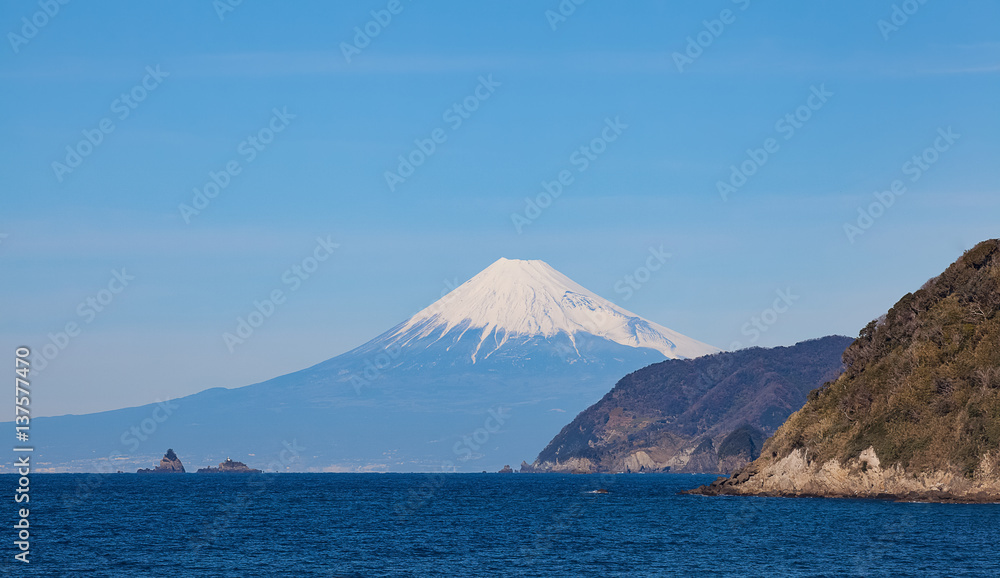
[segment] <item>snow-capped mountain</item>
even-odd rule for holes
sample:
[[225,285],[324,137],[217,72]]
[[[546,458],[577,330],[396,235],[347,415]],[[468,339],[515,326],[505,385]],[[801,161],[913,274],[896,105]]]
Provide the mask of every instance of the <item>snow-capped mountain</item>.
[[170,403],[86,415],[39,419],[38,456],[59,470],[94,471],[112,455],[116,471],[159,458],[168,446],[193,465],[217,463],[228,455],[256,468],[271,469],[269,455],[287,455],[289,443],[307,448],[281,467],[297,471],[495,471],[501,465],[529,459],[575,415],[602,397],[623,375],[666,358],[693,358],[720,350],[642,318],[589,291],[541,261],[500,259],[435,303],[367,343],[307,369],[237,389],[214,388]]
[[466,335],[477,341],[470,357],[471,362],[488,358],[507,344],[534,337],[553,338],[561,334],[567,337],[578,356],[583,357],[576,346],[575,335],[586,334],[626,346],[656,350],[668,358],[693,358],[720,350],[641,318],[582,287],[544,262],[537,260],[513,260],[502,258],[438,301],[410,318],[385,338],[388,346],[404,347],[434,337],[434,342],[460,343]]

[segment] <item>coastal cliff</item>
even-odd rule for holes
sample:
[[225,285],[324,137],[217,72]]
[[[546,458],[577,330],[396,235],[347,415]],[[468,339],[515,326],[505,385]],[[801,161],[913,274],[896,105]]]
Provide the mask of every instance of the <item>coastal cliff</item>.
[[800,343],[790,347],[754,348],[684,360],[670,360],[654,364],[625,376],[602,399],[581,413],[544,448],[533,464],[522,463],[522,473],[563,472],[567,473],[636,472],[729,473],[759,457],[765,437],[773,433],[790,414],[805,405],[808,393],[842,372],[841,355],[852,341],[849,337],[831,336]]
[[1000,501],[1000,240],[988,240],[976,246],[916,292],[905,295],[887,314],[867,325],[844,354],[845,374],[809,395],[809,401],[766,442],[758,459],[732,475],[692,491],[698,494],[853,497],[933,501]]

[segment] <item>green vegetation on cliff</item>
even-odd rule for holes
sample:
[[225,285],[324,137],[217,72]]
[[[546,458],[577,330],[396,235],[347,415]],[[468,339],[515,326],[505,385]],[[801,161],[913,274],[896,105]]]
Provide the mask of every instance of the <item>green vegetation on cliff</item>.
[[927,499],[947,497],[986,499],[1000,490],[1000,240],[988,240],[968,251],[943,273],[925,284],[919,291],[905,295],[883,317],[868,324],[844,354],[845,372],[837,379],[810,394],[808,403],[791,417],[764,446],[761,457],[728,480],[714,484],[706,493],[818,493],[824,495],[904,495]]
[[926,470],[955,465],[971,478],[985,452],[1000,447],[1000,250],[1000,242],[993,240],[976,245],[943,273],[916,292],[905,295],[884,317],[869,324],[844,354],[846,370],[842,377],[810,395],[810,402],[790,419],[768,446],[770,453],[782,456],[799,447],[809,447],[810,458],[820,462],[833,458],[846,461],[872,446],[884,466],[898,463],[907,469]]

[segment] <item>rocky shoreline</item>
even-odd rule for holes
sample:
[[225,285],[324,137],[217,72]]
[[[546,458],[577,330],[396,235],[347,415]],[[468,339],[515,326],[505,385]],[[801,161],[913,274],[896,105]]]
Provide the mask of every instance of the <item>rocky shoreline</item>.
[[907,503],[950,503],[973,504],[1000,504],[1000,497],[987,494],[975,494],[960,496],[944,492],[914,493],[899,494],[883,493],[862,496],[832,493],[828,494],[795,493],[785,492],[765,492],[754,494],[745,494],[723,491],[716,491],[710,486],[703,486],[681,493],[683,494],[709,496],[709,497],[724,496],[758,497],[799,498],[850,499],[865,499]]
[[870,447],[858,457],[843,464],[836,460],[830,460],[820,465],[808,460],[804,449],[797,450],[782,459],[757,468],[753,464],[735,473],[729,478],[721,477],[710,484],[682,493],[692,495],[717,496],[800,497],[854,499],[872,499],[902,502],[967,503],[1000,503],[1000,479],[995,475],[993,461],[985,458],[976,476],[970,479],[958,473],[956,467],[915,474],[906,472],[899,464],[883,469],[874,450]]
[[714,484],[682,492],[681,494],[715,497],[722,496],[745,497],[809,498],[838,499],[866,499],[896,502],[984,504],[1000,504],[1000,496],[986,493],[959,495],[941,491],[894,493],[880,493],[861,495],[838,493],[778,492],[761,492],[752,494],[737,492],[725,487],[716,486]]

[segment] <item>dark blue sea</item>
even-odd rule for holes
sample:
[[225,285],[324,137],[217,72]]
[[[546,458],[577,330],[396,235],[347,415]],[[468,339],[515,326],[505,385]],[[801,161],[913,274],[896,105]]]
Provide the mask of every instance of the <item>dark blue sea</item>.
[[[714,476],[672,475],[335,474],[195,475],[161,476],[64,474],[31,476],[30,565],[14,561],[16,531],[6,524],[4,574],[14,576],[631,576],[707,575],[728,576],[1000,575],[1000,505],[927,504],[856,500],[705,497],[678,495],[679,491],[712,481]],[[9,498],[4,519],[14,522],[16,476],[4,475],[0,479]],[[600,487],[608,494],[590,493]]]

